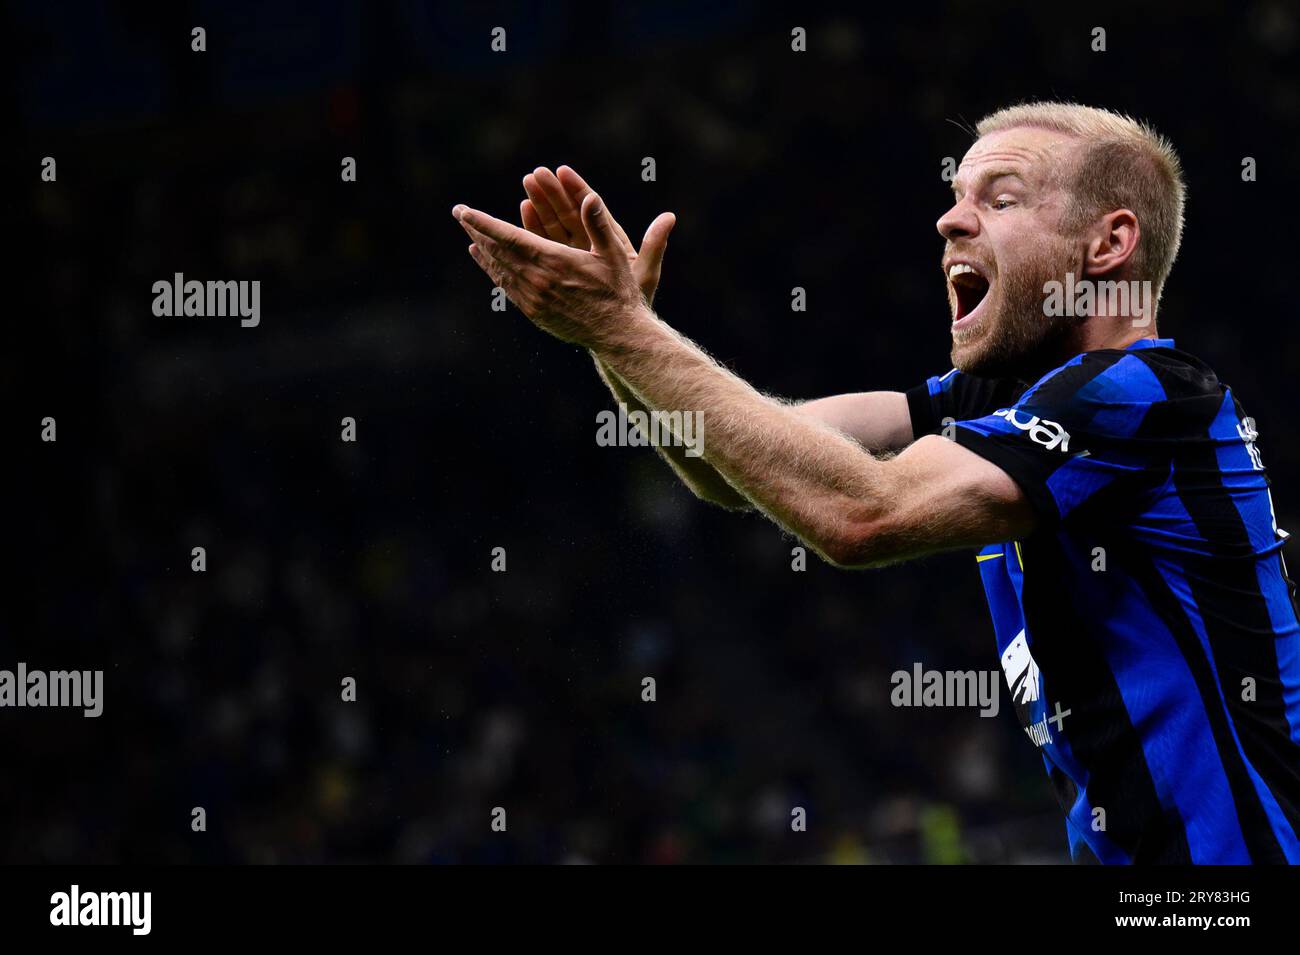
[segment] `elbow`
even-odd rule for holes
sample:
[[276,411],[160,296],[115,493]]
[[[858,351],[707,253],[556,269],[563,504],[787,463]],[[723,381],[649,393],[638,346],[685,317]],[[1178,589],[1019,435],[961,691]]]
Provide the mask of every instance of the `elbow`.
[[873,569],[883,564],[870,553],[867,542],[852,542],[848,543],[826,542],[816,548],[827,562],[837,569],[852,570]]
[[897,548],[891,544],[891,536],[881,521],[862,521],[858,522],[844,522],[830,532],[818,543],[817,548],[827,562],[840,569],[874,569],[896,563],[899,558]]

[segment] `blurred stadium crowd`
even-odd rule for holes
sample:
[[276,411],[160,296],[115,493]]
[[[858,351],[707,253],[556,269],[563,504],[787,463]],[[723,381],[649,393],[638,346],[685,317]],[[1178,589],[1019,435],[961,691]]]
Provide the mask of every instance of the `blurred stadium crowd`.
[[[538,164],[576,166],[635,237],[658,211],[678,213],[657,306],[663,316],[764,390],[795,397],[910,385],[947,370],[947,315],[934,222],[947,206],[940,164],[970,143],[963,126],[1012,99],[1058,95],[1149,117],[1180,148],[1190,181],[1189,230],[1161,310],[1161,331],[1213,364],[1258,421],[1283,528],[1300,526],[1300,436],[1289,377],[1300,364],[1284,240],[1273,225],[1282,189],[1294,182],[1300,108],[1294,7],[1247,2],[1226,29],[1207,4],[1169,4],[1166,19],[1113,9],[1090,15],[956,3],[864,22],[736,3],[607,8],[575,3],[472,9],[421,3],[92,4],[66,9],[29,1],[11,7],[9,101],[18,120],[20,172],[7,185],[28,309],[4,357],[14,466],[23,483],[0,664],[105,669],[105,715],[10,711],[0,723],[0,857],[9,862],[1064,862],[1064,825],[1034,752],[1011,713],[892,708],[890,674],[920,661],[928,668],[997,669],[992,632],[969,553],[879,572],[791,571],[791,541],[759,517],[722,513],[692,499],[648,449],[597,447],[595,414],[609,403],[587,356],[535,332],[515,309],[499,314],[448,210],[458,200],[516,219],[521,177]],[[179,271],[196,278],[262,280],[262,321],[154,318],[150,285]],[[1109,53],[1088,50],[1093,19],[1108,26]],[[43,416],[57,417],[57,445],[33,440]],[[790,53],[789,28],[808,27],[809,53]],[[38,182],[39,159],[57,157],[57,183]],[[507,26],[508,53],[490,53],[493,25]],[[1259,159],[1260,182],[1240,182],[1244,155]],[[206,26],[208,53],[190,52],[191,26]],[[358,182],[340,183],[341,157],[357,157]],[[356,417],[359,441],[339,441],[341,417]],[[790,312],[791,287],[807,288],[808,312]],[[508,571],[489,572],[490,550],[506,547]],[[207,573],[190,571],[192,547],[207,548]],[[793,806],[807,808],[808,832],[791,832]],[[488,828],[494,806],[508,810],[508,832]],[[641,702],[642,677],[657,678],[657,702]],[[340,701],[345,676],[357,678],[357,702]],[[190,831],[195,806],[207,809],[207,832]],[[657,182],[640,180],[644,156],[656,158]]]

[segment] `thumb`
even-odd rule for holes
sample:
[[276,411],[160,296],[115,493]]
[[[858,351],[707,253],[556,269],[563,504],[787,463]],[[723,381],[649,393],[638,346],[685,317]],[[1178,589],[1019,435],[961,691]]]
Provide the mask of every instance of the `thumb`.
[[626,262],[627,255],[620,243],[612,223],[612,217],[605,208],[601,198],[596,192],[590,192],[583,200],[581,208],[581,217],[595,252],[616,262]]
[[642,284],[649,284],[652,288],[657,287],[669,236],[676,222],[675,214],[667,212],[658,216],[648,228],[644,236],[637,260],[644,280]]

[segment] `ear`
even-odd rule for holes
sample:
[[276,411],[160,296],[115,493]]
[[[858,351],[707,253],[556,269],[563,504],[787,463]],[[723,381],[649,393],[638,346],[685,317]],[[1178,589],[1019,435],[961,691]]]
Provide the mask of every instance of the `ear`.
[[1125,266],[1135,254],[1140,237],[1140,228],[1136,215],[1128,209],[1120,209],[1104,215],[1087,233],[1083,270],[1084,276],[1095,276],[1124,271]]

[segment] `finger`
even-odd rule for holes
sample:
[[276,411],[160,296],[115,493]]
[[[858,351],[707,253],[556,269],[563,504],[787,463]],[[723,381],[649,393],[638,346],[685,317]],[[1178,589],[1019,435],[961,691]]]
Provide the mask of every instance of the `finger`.
[[626,253],[611,224],[611,219],[600,196],[593,192],[588,194],[583,201],[581,209],[582,217],[587,233],[591,237],[593,250],[608,258],[614,263],[623,262],[626,266]]
[[657,217],[651,224],[645,234],[637,261],[638,269],[642,276],[641,286],[650,285],[657,288],[669,235],[676,223],[675,213],[667,212]]
[[566,191],[554,174],[547,167],[538,167],[533,173],[535,180],[555,212],[559,221],[573,237],[586,237],[580,214],[580,202],[575,202]]
[[[540,184],[535,173],[527,175],[523,178],[524,188],[544,228],[546,237],[565,244],[573,244],[574,234],[561,222],[550,198]],[[585,245],[585,233],[580,233],[581,239]]]
[[503,270],[521,274],[531,264],[515,251],[486,235],[466,225],[465,231],[473,240],[480,253],[486,256],[499,265]]
[[520,212],[521,222],[528,231],[543,237],[548,237],[539,215],[531,200],[526,198],[520,202]]
[[494,257],[525,261],[534,260],[547,253],[567,251],[565,247],[550,240],[539,237],[524,229],[489,215],[481,211],[458,205],[452,212],[459,212],[458,220],[474,240]]
[[533,234],[522,228],[478,210],[458,204],[453,210],[453,214],[465,229],[491,238],[498,246],[513,253],[522,258],[533,258],[545,252],[552,251],[563,247],[550,240]]
[[[561,165],[556,172],[558,180],[576,208],[581,208],[582,203],[586,196],[594,191],[576,171],[567,165]],[[621,226],[611,215],[610,220],[620,240],[629,255],[636,255],[636,249]]]

